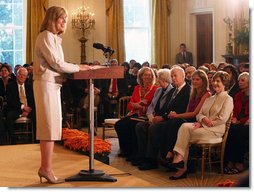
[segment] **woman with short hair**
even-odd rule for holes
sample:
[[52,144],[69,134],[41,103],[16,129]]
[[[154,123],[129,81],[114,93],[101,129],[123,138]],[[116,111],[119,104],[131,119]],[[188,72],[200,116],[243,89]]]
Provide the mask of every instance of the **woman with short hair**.
[[226,147],[225,152],[225,161],[227,165],[224,169],[225,174],[236,174],[244,170],[244,157],[246,150],[246,145],[249,141],[249,72],[244,72],[240,74],[238,79],[239,83],[240,91],[235,95],[234,100],[233,118],[232,119],[228,135]]

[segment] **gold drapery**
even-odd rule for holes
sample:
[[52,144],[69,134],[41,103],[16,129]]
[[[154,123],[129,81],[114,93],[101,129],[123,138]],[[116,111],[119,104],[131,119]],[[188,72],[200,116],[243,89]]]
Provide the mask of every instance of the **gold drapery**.
[[160,67],[164,64],[169,64],[170,62],[169,51],[169,25],[170,5],[170,0],[152,0],[152,63],[156,63]]
[[120,63],[124,62],[125,57],[124,44],[124,27],[123,8],[123,0],[106,0],[106,6],[107,26],[107,45],[111,47],[115,50],[115,52],[112,57],[112,58],[116,58],[119,62]]
[[46,12],[46,10],[48,7],[48,0],[28,0],[27,3],[27,28],[26,47],[26,63],[31,63],[33,60],[33,54],[35,42],[37,36],[39,32],[40,26],[42,22]]

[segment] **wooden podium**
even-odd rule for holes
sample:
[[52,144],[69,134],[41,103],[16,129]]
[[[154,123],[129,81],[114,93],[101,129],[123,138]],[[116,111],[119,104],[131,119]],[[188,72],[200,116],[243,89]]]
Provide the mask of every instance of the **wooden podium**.
[[78,79],[89,79],[90,85],[89,95],[90,99],[89,108],[90,113],[89,118],[90,122],[89,126],[90,130],[90,136],[89,143],[90,141],[89,162],[89,170],[82,170],[77,174],[73,176],[69,177],[64,180],[69,181],[99,181],[114,182],[118,180],[106,174],[102,171],[94,169],[94,88],[93,79],[105,79],[120,78],[124,78],[124,67],[120,66],[110,67],[104,66],[106,67],[102,66],[99,68],[85,71],[81,71],[73,74],[72,78],[77,80]]

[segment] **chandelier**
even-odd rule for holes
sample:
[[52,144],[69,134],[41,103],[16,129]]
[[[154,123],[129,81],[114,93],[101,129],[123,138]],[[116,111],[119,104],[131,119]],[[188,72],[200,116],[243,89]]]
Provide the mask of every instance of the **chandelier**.
[[89,7],[85,7],[83,2],[83,6],[78,8],[76,12],[72,13],[72,21],[71,19],[72,27],[73,29],[77,29],[82,31],[82,36],[79,40],[81,43],[81,63],[85,63],[86,62],[86,58],[85,43],[86,43],[88,39],[87,40],[86,36],[89,35],[91,29],[94,29],[95,24],[94,13],[90,12],[89,11],[90,8]]

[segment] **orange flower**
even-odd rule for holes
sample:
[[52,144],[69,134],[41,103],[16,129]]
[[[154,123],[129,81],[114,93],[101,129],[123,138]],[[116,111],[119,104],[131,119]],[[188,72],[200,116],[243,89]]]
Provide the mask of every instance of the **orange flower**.
[[219,187],[234,187],[236,183],[235,181],[231,181],[230,179],[226,179],[224,182],[221,182],[216,185]]
[[[89,152],[90,149],[89,136],[87,133],[74,129],[63,128],[62,131],[62,139],[64,143],[64,146],[72,150],[85,152]],[[103,156],[107,154],[108,155],[111,151],[111,143],[95,137],[94,140],[94,154],[100,154]]]

